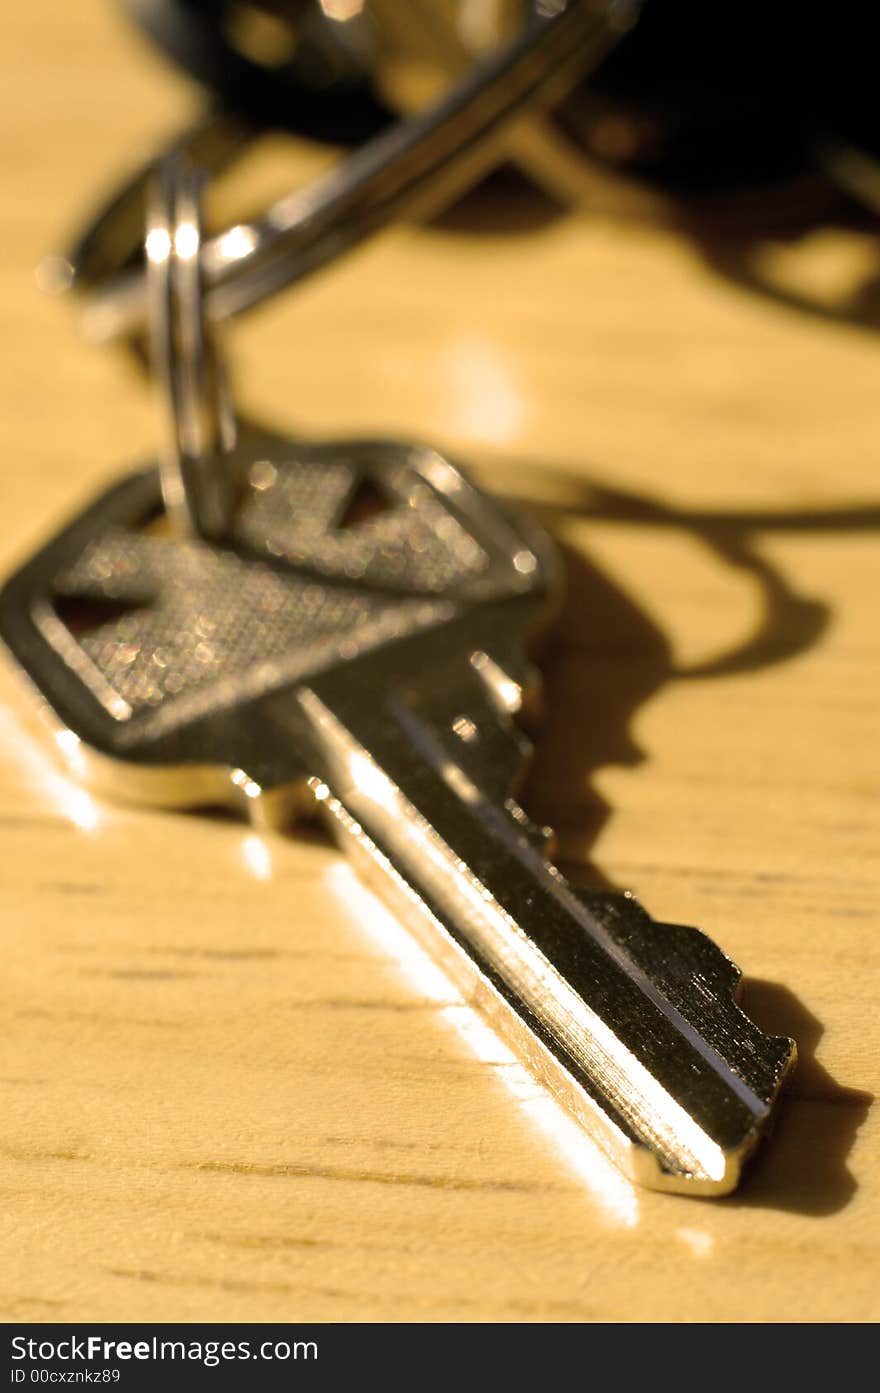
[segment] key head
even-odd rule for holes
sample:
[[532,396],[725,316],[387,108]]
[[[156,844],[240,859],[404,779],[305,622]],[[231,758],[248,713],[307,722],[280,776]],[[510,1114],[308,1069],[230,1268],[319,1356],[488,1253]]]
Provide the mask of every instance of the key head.
[[[384,662],[412,636],[458,628],[467,615],[480,613],[480,631],[500,625],[518,636],[541,625],[558,594],[558,571],[551,543],[537,527],[510,516],[471,484],[456,466],[432,449],[371,442],[281,448],[276,440],[251,462],[230,546],[219,548],[173,535],[163,515],[157,471],[150,469],[128,476],[97,499],[9,580],[0,595],[0,635],[37,691],[54,725],[57,745],[80,779],[111,795],[173,807],[230,801],[271,822],[287,816],[292,796],[311,773],[305,753],[275,729],[280,696],[343,665],[376,678]],[[524,677],[512,657],[509,670],[489,673],[503,699],[516,705]]]

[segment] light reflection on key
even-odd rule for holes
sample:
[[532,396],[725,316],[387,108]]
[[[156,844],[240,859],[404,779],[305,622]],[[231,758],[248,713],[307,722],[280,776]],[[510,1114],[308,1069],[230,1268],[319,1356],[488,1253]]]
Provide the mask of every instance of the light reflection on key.
[[[40,791],[63,818],[83,832],[95,833],[105,822],[107,813],[90,794],[66,777],[21,724],[7,711],[0,711],[0,740],[8,762],[16,762],[24,775],[21,786]],[[79,739],[70,731],[62,731],[56,736],[68,762],[74,754]],[[72,742],[62,747],[59,742],[66,737]]]
[[438,1005],[438,1016],[449,1024],[476,1057],[488,1066],[514,1097],[520,1109],[545,1137],[568,1169],[597,1202],[605,1219],[617,1226],[635,1228],[639,1217],[639,1201],[636,1189],[597,1146],[585,1140],[583,1130],[529,1072],[479,1014],[455,993],[445,976],[381,902],[364,887],[348,865],[341,862],[329,868],[324,879],[364,933],[394,962],[415,992]]

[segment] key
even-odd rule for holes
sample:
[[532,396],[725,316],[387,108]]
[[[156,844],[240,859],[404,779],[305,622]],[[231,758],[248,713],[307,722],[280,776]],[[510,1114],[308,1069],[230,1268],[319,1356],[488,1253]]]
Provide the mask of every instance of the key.
[[536,676],[526,656],[559,597],[556,561],[548,539],[529,522],[508,516],[440,453],[390,442],[290,446],[250,465],[224,547],[165,529],[158,471],[132,473],[101,496],[17,573],[0,593],[0,634],[52,717],[58,748],[97,791],[166,806],[229,804],[276,828],[309,811],[319,813],[358,869],[541,1080],[636,1182],[689,1194],[721,1194],[731,1190],[765,1126],[796,1050],[793,1041],[764,1035],[735,1005],[739,970],[698,930],[654,922],[632,897],[578,890],[546,859],[546,840],[514,800],[529,748],[518,719],[534,697]]

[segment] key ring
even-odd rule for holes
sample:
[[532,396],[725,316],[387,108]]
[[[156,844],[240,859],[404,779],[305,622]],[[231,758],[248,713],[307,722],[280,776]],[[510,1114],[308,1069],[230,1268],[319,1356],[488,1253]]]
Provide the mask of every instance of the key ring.
[[[576,0],[551,17],[537,10],[520,35],[495,56],[482,63],[438,103],[374,137],[316,183],[281,199],[259,220],[230,227],[204,244],[202,255],[208,313],[212,319],[224,318],[256,305],[347,252],[401,214],[449,200],[483,174],[497,155],[497,144],[514,120],[524,114],[549,106],[608,51],[633,23],[637,6],[617,0]],[[94,294],[83,316],[84,331],[95,342],[142,333],[147,317],[147,294],[142,272],[118,275]]]
[[234,411],[226,383],[226,375],[205,321],[200,251],[201,243],[200,192],[201,177],[179,159],[170,160],[158,171],[151,192],[145,242],[150,319],[151,360],[165,406],[166,442],[160,460],[160,476],[165,507],[179,532],[217,540],[227,533],[235,501],[232,460],[237,434]]
[[124,0],[124,7],[139,27],[162,51],[214,94],[203,113],[166,146],[128,177],[82,231],[64,259],[65,270],[80,288],[89,288],[127,269],[142,249],[145,208],[150,180],[161,163],[176,154],[212,173],[218,173],[237,159],[262,128],[280,129],[305,139],[350,148],[378,133],[392,121],[394,115],[374,93],[367,73],[353,61],[346,47],[339,42],[338,27],[315,5],[298,18],[295,48],[289,61],[268,66],[255,61],[235,47],[225,34],[224,21],[231,18],[235,2],[181,4],[179,0]]

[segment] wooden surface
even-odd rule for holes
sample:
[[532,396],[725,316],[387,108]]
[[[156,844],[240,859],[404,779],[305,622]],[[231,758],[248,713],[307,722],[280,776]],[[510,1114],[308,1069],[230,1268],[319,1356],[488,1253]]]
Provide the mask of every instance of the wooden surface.
[[[692,239],[609,217],[549,217],[526,199],[510,231],[495,217],[393,232],[318,281],[235,327],[227,341],[243,406],[270,424],[310,434],[396,434],[433,440],[473,462],[485,483],[532,502],[567,549],[571,599],[547,662],[548,710],[525,805],[559,828],[564,868],[634,889],[655,916],[702,924],[745,970],[747,1005],[765,1027],[798,1037],[802,1061],[776,1133],[736,1198],[712,1203],[636,1192],[571,1129],[322,843],[299,837],[263,839],[231,820],[132,811],[94,803],[48,762],[8,663],[0,674],[0,811],[3,957],[0,1137],[3,1319],[844,1320],[875,1318],[878,1211],[877,1023],[878,751],[878,333],[815,319],[745,292],[709,268]],[[32,271],[102,190],[194,106],[194,95],[132,36],[112,5],[15,5],[5,18],[7,72],[3,86],[2,431],[0,562],[5,573],[84,498],[153,449],[159,429],[148,392],[121,354],[82,345],[71,309],[38,293]],[[811,238],[803,261],[826,297],[864,272],[869,239],[826,233]],[[255,186],[292,184],[310,158],[276,144],[253,175]]]

